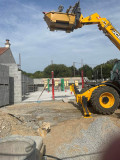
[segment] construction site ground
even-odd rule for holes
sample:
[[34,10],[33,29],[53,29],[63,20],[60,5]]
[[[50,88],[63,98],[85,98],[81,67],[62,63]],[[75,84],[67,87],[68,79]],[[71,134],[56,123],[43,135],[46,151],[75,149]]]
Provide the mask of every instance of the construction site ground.
[[[102,155],[104,151],[105,146],[110,143],[111,139],[115,137],[116,135],[120,133],[120,109],[116,110],[114,114],[110,115],[100,115],[93,112],[91,118],[84,118],[81,106],[78,106],[75,100],[70,98],[68,102],[64,102],[61,98],[61,100],[50,101],[26,102],[0,108],[0,137],[5,137],[10,135],[14,135],[43,136],[43,140],[46,147],[46,155],[48,155],[48,159],[52,160],[56,159],[73,160],[73,159],[78,160],[86,160],[90,159],[95,160],[93,159],[99,160]],[[51,129],[49,133],[43,134],[40,129],[43,122],[50,123]]]

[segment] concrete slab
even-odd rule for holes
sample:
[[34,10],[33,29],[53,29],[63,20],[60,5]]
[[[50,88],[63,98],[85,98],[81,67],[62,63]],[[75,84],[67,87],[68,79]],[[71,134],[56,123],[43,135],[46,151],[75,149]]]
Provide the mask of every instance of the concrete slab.
[[[44,91],[43,94],[42,91],[37,91],[33,93],[31,93],[28,95],[26,95],[25,100],[22,101],[25,102],[36,102],[39,101],[37,102],[44,101],[48,101],[52,100],[52,92]],[[55,91],[55,100],[62,100],[63,98],[67,98],[69,100],[74,100],[75,98],[74,94],[72,92],[72,95],[70,90],[66,90],[64,91]],[[42,94],[41,96],[41,92]]]

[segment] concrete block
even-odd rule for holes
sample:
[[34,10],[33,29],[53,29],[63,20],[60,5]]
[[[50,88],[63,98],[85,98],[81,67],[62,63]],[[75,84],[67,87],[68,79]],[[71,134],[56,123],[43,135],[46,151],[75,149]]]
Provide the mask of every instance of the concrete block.
[[[0,84],[3,85],[9,85],[9,87],[7,90],[6,87],[4,89],[0,88],[1,91],[0,92],[3,92],[4,94],[4,99],[0,93],[2,99],[4,100],[2,101],[0,105],[1,105],[6,102],[7,104],[9,100],[11,102],[9,103],[14,103],[21,102],[22,98],[22,95],[27,93],[29,92],[28,87],[29,83],[31,85],[33,85],[33,79],[28,77],[27,76],[22,74],[21,71],[18,71],[18,66],[15,64],[4,64],[7,66],[1,65],[0,66]],[[9,92],[8,92],[8,90],[9,88]],[[11,94],[7,94],[9,93],[10,93]]]

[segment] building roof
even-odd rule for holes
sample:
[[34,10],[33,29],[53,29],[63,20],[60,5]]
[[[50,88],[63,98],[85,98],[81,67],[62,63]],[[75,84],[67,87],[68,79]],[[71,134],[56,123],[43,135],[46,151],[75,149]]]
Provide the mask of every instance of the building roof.
[[0,47],[0,55],[1,55],[10,48],[2,47]]

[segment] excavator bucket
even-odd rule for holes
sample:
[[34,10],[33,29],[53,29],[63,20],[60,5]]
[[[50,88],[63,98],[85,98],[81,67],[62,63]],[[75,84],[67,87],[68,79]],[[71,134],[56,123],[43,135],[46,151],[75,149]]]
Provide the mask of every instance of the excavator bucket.
[[75,28],[79,20],[81,14],[80,10],[80,6],[79,2],[77,3],[76,3],[74,7],[72,7],[70,6],[65,13],[62,12],[64,7],[63,6],[59,6],[58,10],[57,12],[53,11],[49,12],[43,12],[44,14],[44,19],[46,22],[50,30],[51,31],[58,30],[62,30],[68,32],[66,33],[72,32]]
[[53,12],[48,12],[47,15],[46,13],[44,18],[50,30],[51,31],[58,30],[62,30],[68,32],[69,32],[73,31],[75,20],[75,15],[65,13]]

